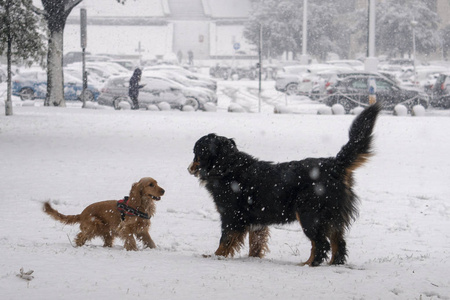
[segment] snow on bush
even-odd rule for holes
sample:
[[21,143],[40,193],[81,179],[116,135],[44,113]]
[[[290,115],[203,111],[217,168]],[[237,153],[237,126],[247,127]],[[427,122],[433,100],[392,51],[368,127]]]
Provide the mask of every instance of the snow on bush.
[[332,111],[334,115],[341,115],[345,114],[345,111],[344,107],[340,104],[334,104],[332,107]]
[[320,107],[318,110],[317,114],[320,115],[331,115],[332,113],[332,108],[327,106],[323,106],[325,107]]
[[24,107],[28,107],[35,106],[35,101],[31,100],[26,100],[22,101],[22,106]]
[[190,105],[185,105],[182,107],[182,111],[190,112],[195,111],[194,107]]
[[292,109],[285,105],[279,104],[281,105],[276,105],[274,108],[274,113],[277,114],[290,114],[292,113]]
[[147,110],[152,111],[159,111],[159,110],[158,106],[154,104],[151,104],[147,106]]
[[207,102],[207,103],[204,104],[204,110],[210,112],[216,112],[217,110],[217,106],[215,104]]
[[352,112],[353,115],[358,115],[365,109],[362,107],[357,107],[353,109]]
[[158,108],[162,111],[167,111],[171,109],[170,104],[169,104],[166,102],[161,102],[157,104]]
[[229,107],[228,108],[228,112],[236,112],[240,113],[245,112],[245,109],[240,105],[236,103],[230,103]]
[[90,101],[86,101],[85,104],[84,108],[89,109],[105,109],[105,107],[101,105],[98,105],[98,103]]
[[408,111],[408,109],[403,105],[399,104],[394,107],[394,115],[397,116],[406,116]]
[[425,114],[425,108],[421,105],[415,105],[414,107],[413,105],[412,112],[412,116],[424,116]]
[[126,101],[121,101],[118,105],[119,109],[124,110],[131,109],[131,107],[130,103],[129,103]]
[[306,96],[300,95],[286,95],[286,98],[287,96],[289,102],[291,103],[299,101],[306,101],[310,100],[310,98]]

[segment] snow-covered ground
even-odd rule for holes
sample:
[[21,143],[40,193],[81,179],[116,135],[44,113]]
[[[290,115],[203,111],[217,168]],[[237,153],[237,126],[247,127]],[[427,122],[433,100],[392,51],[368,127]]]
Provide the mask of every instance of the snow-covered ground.
[[[0,240],[0,281],[1,299],[444,299],[450,299],[450,143],[448,137],[450,115],[449,111],[429,111],[422,117],[396,117],[386,113],[380,117],[375,129],[376,156],[356,172],[356,190],[360,197],[360,215],[348,234],[349,264],[342,266],[301,267],[297,264],[309,258],[310,244],[298,224],[271,227],[270,253],[263,259],[247,258],[247,247],[234,259],[203,258],[202,254],[212,254],[218,246],[220,235],[219,217],[208,194],[187,171],[195,141],[203,135],[211,132],[235,138],[238,148],[262,159],[276,161],[298,160],[306,157],[333,156],[347,140],[347,133],[354,115],[316,115],[321,105],[303,98],[290,98],[287,104],[297,114],[273,114],[273,105],[287,103],[284,96],[273,91],[273,82],[264,83],[262,113],[227,113],[226,108],[235,101],[253,112],[258,112],[256,83],[232,82],[219,82],[219,108],[217,112],[141,111],[102,109],[81,109],[79,104],[69,104],[67,108],[25,106],[15,97],[14,116],[4,116],[4,106],[0,115],[0,191],[1,195]],[[101,240],[97,239],[80,248],[73,248],[72,242],[79,229],[75,226],[64,226],[41,212],[42,201],[49,201],[64,214],[76,214],[89,204],[100,200],[119,199],[128,194],[131,184],[144,176],[154,177],[167,192],[157,206],[150,232],[158,248],[127,253],[118,239],[113,248],[103,249]],[[17,277],[21,268],[34,271],[32,281]]]

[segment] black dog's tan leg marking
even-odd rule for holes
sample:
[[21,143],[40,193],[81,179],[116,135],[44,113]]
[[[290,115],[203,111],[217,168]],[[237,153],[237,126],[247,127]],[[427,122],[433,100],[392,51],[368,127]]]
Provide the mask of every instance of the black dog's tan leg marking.
[[270,235],[269,228],[266,226],[260,229],[256,230],[250,230],[249,233],[249,256],[252,257],[256,257],[263,258],[265,254],[269,251],[268,246],[268,242]]
[[346,248],[346,243],[344,239],[344,236],[342,232],[337,231],[332,233],[330,238],[332,254],[331,259],[329,263],[330,265],[335,264],[344,264],[346,260],[347,253]]
[[223,233],[221,238],[220,240],[220,244],[218,248],[215,253],[216,256],[233,257],[237,251],[238,252],[241,249],[244,244],[244,240],[246,236],[247,232],[246,231],[244,232],[231,232]]
[[304,265],[312,266],[313,261],[315,260],[316,246],[315,242],[313,241],[311,241],[311,245],[312,245],[311,249],[311,253],[309,258],[306,262],[300,263],[300,266],[306,266]]
[[[311,242],[311,253],[307,261],[300,263],[300,267],[301,266],[309,265],[307,266],[313,266],[313,263],[316,257],[316,253],[317,249],[316,242],[307,235],[306,235],[309,239]],[[298,221],[302,227],[304,230],[304,228],[300,219],[300,215],[296,211],[295,215]]]
[[[311,240],[311,244],[312,244],[311,248],[311,252],[310,256],[308,260],[302,263],[300,263],[300,266],[304,266],[307,265],[311,266],[311,265],[315,258],[316,247],[315,242]],[[296,217],[301,226],[302,228],[303,226],[301,222],[300,217],[297,211],[296,213]]]

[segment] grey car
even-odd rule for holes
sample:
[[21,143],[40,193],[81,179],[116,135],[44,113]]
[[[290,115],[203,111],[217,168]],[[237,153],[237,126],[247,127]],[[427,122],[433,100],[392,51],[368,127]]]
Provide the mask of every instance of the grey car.
[[[142,78],[140,84],[145,86],[140,90],[139,97],[139,108],[146,108],[152,104],[157,104],[163,102],[167,102],[171,108],[180,109],[187,103],[187,99],[183,94],[180,89],[174,87],[162,80],[152,79],[154,80],[147,80],[146,78]],[[102,105],[111,106],[116,109],[120,109],[120,102],[128,102],[131,106],[132,102],[128,95],[128,92],[130,76],[126,75],[120,75],[118,76],[111,76],[106,82],[104,86],[101,90],[101,94],[98,98],[98,104]]]

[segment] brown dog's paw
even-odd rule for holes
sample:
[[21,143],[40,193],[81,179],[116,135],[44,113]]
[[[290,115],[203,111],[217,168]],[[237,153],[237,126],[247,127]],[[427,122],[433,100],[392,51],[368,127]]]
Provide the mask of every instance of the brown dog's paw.
[[223,260],[227,259],[227,257],[219,255],[212,254],[214,255],[203,254],[202,257],[205,258],[211,258],[215,260]]
[[134,243],[130,242],[125,242],[124,247],[127,251],[137,251],[138,249],[138,248],[135,242]]
[[144,249],[147,248],[151,249],[155,249],[156,247],[157,246],[153,243],[154,244],[148,244],[144,245]]

